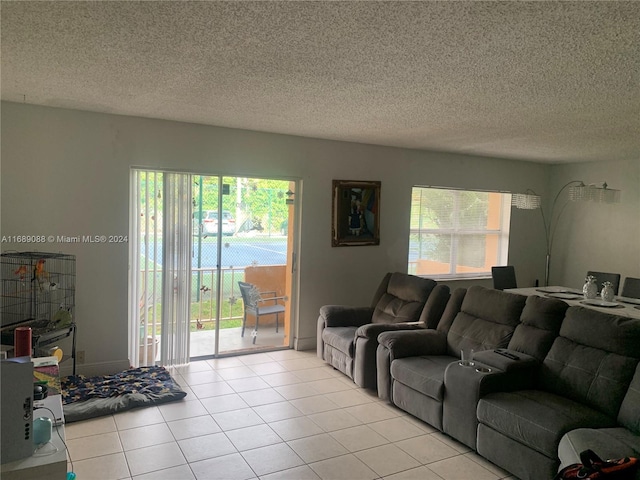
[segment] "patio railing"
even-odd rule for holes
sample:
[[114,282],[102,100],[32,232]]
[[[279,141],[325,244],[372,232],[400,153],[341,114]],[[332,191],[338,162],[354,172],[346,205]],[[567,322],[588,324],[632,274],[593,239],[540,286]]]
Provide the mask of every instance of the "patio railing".
[[[217,278],[217,269],[213,267],[193,268],[192,273],[193,277],[192,281],[191,324],[196,329],[204,328],[206,323],[212,323],[215,327],[216,311],[216,301],[214,297]],[[245,267],[222,267],[221,272],[220,286],[222,293],[222,303],[220,321],[223,328],[225,321],[242,319],[242,313],[241,296],[237,281],[244,281],[244,273]]]
[[[217,269],[214,267],[192,268],[190,325],[192,331],[205,328],[209,329],[214,328],[217,311],[217,300],[215,296]],[[220,287],[222,292],[222,304],[220,320],[222,328],[236,326],[228,323],[234,319],[238,325],[242,317],[242,307],[241,296],[237,281],[244,281],[244,275],[245,267],[223,267],[221,271]],[[146,291],[140,300],[141,339],[148,335],[153,335],[153,330],[159,335],[161,326],[161,317],[160,288],[155,291]],[[162,269],[156,268],[152,270],[142,270],[141,275],[147,276],[146,285],[150,286],[154,284],[159,285],[162,274]]]

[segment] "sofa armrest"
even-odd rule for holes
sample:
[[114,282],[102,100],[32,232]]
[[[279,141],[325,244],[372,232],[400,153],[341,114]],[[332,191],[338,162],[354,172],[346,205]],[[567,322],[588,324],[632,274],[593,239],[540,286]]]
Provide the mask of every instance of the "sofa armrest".
[[324,321],[325,327],[360,326],[371,322],[373,313],[373,309],[369,307],[357,307],[338,305],[326,305],[320,308],[320,319]]
[[518,358],[513,359],[497,353],[495,350],[487,350],[475,353],[474,355],[474,360],[493,368],[498,369],[504,372],[516,372],[520,370],[533,369],[540,365],[540,362],[534,357],[514,350],[501,349]]
[[446,337],[443,333],[430,329],[416,329],[412,330],[389,331],[381,333],[378,337],[378,344],[389,351],[392,359],[424,355],[446,355],[447,351]]
[[[456,362],[449,364],[445,371],[444,381],[446,394],[443,404],[443,431],[458,440],[475,450],[476,444],[478,423],[476,411],[479,400],[484,396],[492,392],[511,391],[532,388],[535,369],[541,364],[533,357],[522,355],[522,359],[516,360],[507,358],[489,350],[481,352],[474,356],[475,366],[463,366]],[[504,369],[497,366],[499,363]],[[485,363],[485,358],[490,361]]]
[[449,300],[451,296],[449,287],[442,284],[437,284],[430,294],[420,315],[419,321],[425,324],[426,327],[435,329],[440,321]]
[[446,355],[446,335],[435,330],[422,328],[417,330],[393,331],[382,332],[378,337],[378,344],[376,352],[376,369],[378,398],[392,402],[392,381],[390,371],[391,363],[394,359],[428,354],[437,355]]
[[376,355],[378,343],[377,341],[379,334],[388,331],[401,331],[422,329],[426,326],[420,322],[403,322],[401,323],[390,324],[380,323],[368,324],[358,327],[355,334],[355,355],[353,369],[353,377],[354,381],[359,387],[373,389],[377,388],[377,372]]
[[386,323],[371,323],[360,326],[356,331],[356,338],[360,337],[364,338],[377,340],[377,338],[381,333],[389,331],[402,331],[424,329],[425,327],[424,323],[420,322],[401,322],[392,324]]

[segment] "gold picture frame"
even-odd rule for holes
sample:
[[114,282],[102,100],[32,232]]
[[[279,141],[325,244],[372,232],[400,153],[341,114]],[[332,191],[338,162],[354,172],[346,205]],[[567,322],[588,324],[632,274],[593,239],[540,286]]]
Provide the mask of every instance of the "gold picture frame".
[[332,185],[333,189],[332,204],[332,247],[379,245],[380,241],[379,231],[380,217],[380,201],[381,181],[367,181],[333,180]]

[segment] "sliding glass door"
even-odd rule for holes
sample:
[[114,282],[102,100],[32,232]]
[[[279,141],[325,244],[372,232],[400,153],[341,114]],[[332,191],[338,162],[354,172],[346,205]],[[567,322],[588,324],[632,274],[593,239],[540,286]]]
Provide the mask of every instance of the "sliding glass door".
[[[289,347],[293,294],[293,231],[295,183],[287,180],[234,177],[204,176],[163,172],[134,171],[132,185],[132,255],[130,283],[130,352],[137,355],[139,364],[161,364],[183,363],[189,359]],[[248,284],[252,297],[243,299],[240,284]]]

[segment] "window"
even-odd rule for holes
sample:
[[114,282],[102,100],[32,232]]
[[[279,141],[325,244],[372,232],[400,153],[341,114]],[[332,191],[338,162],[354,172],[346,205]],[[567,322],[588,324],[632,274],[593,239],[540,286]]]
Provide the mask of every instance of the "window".
[[412,188],[408,273],[442,279],[472,278],[491,276],[491,266],[507,264],[509,233],[511,194],[490,192],[459,190],[417,186]]

